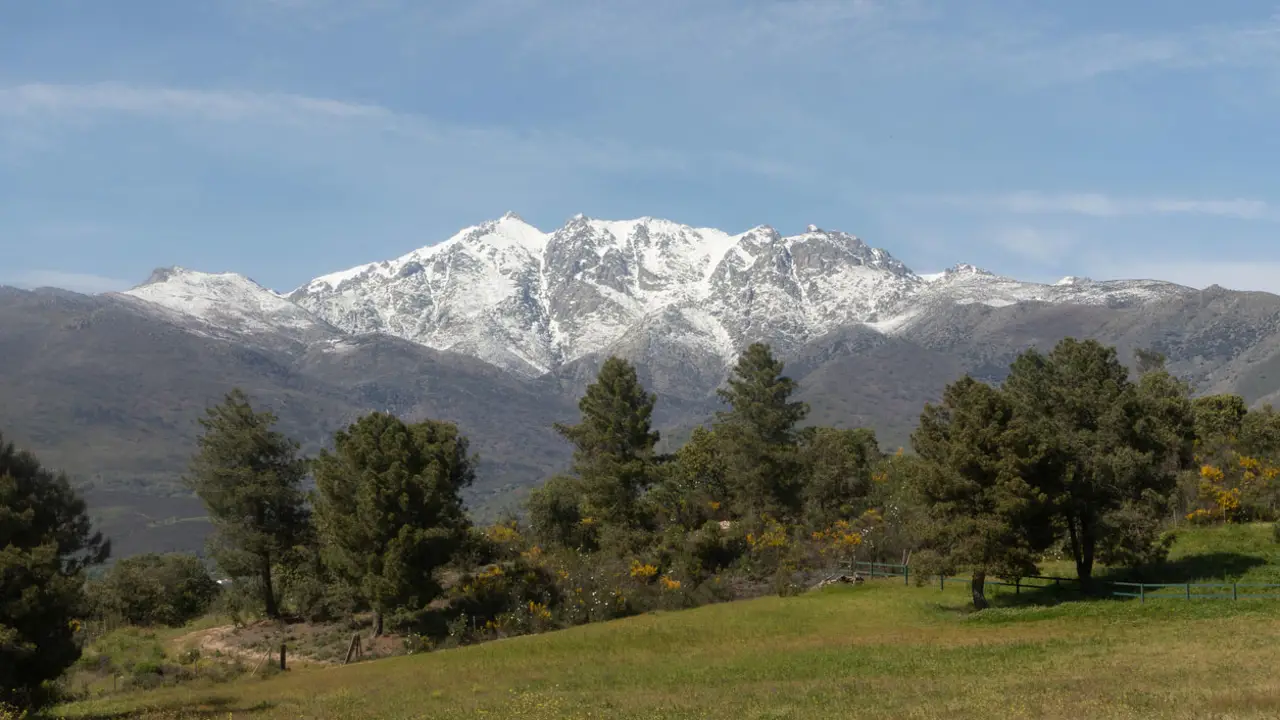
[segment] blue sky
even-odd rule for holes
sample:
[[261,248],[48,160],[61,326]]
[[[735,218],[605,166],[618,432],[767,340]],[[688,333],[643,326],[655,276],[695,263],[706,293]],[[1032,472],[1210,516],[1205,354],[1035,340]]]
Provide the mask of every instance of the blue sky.
[[547,231],[579,211],[602,219],[653,216],[738,232],[762,223],[795,233],[810,223],[855,233],[924,273],[965,261],[1025,279],[1144,277],[1280,292],[1280,6],[1276,2],[959,0],[466,0],[116,0],[0,0],[0,283],[100,291],[136,285],[157,265],[238,271],[283,291],[319,274],[402,254],[511,209]]

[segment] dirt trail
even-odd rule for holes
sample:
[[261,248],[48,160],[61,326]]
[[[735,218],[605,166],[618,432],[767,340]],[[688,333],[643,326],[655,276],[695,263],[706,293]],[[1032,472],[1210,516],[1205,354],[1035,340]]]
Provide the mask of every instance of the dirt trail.
[[[260,623],[238,628],[233,625],[222,626],[194,631],[180,636],[172,640],[173,647],[178,650],[198,648],[202,657],[209,657],[217,653],[229,658],[236,659],[251,665],[256,665],[269,652],[252,646],[259,645],[273,636],[281,634],[279,629],[269,623]],[[332,663],[303,656],[296,653],[290,653],[288,661],[291,665],[331,665]],[[278,652],[278,644],[272,643],[271,655]]]

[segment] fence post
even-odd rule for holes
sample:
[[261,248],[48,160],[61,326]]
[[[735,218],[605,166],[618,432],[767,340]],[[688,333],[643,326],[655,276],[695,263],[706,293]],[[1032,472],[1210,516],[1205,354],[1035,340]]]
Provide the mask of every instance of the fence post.
[[1015,579],[1015,595],[1020,595],[1020,585],[1021,577]]
[[1187,583],[1186,586],[1186,599],[1189,600],[1191,599],[1191,583]]
[[944,573],[939,575],[940,581],[940,591],[945,591],[945,577]]
[[1238,600],[1238,581],[1233,583],[1233,600]]
[[1139,584],[1139,589],[1140,603],[1145,604],[1145,584]]
[[909,586],[909,566],[903,565],[904,586]]

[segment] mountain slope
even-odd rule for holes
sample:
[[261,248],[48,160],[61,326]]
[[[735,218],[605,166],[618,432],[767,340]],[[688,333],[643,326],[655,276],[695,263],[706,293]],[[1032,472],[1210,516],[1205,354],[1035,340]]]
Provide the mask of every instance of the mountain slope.
[[[1089,337],[1116,346],[1127,361],[1135,348],[1156,348],[1198,392],[1241,392],[1250,402],[1280,399],[1280,296],[1212,289],[1201,291],[1152,280],[1100,281],[1072,278],[1051,285],[1022,282],[963,265],[925,276],[850,234],[813,228],[789,237],[765,226],[734,234],[654,219],[603,221],[579,216],[547,234],[510,214],[398,258],[320,277],[284,296],[237,274],[168,269],[127,293],[87,296],[55,290],[0,290],[0,432],[94,486],[91,497],[128,508],[97,508],[127,530],[148,513],[189,513],[189,503],[175,496],[142,513],[136,499],[178,493],[203,409],[236,385],[281,416],[282,426],[311,452],[327,443],[333,431],[369,410],[455,420],[483,459],[469,503],[484,512],[503,505],[566,465],[569,450],[550,425],[576,417],[575,402],[608,354],[634,360],[645,385],[660,395],[655,414],[668,452],[721,406],[715,395],[739,349],[756,340],[768,341],[784,359],[815,424],[874,427],[887,448],[906,444],[922,406],[963,373],[999,382],[1015,355],[1029,347],[1047,349],[1064,337]],[[194,541],[183,525],[152,517],[157,526],[129,539],[129,548]]]

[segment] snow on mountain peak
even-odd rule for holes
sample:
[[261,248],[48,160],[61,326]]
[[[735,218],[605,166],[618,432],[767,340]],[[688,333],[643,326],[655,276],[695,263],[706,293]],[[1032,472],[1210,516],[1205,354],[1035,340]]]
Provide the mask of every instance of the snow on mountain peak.
[[240,332],[282,331],[299,340],[344,334],[385,333],[438,349],[460,352],[523,375],[537,375],[586,355],[631,348],[635,342],[662,342],[679,357],[705,357],[708,352],[728,364],[744,344],[764,338],[782,352],[842,327],[863,323],[886,333],[903,332],[932,310],[954,305],[977,304],[995,307],[1023,302],[1116,303],[1139,302],[1180,291],[1177,286],[1149,281],[1093,282],[1077,278],[1051,285],[1021,282],[963,263],[936,274],[917,275],[891,254],[849,234],[809,225],[803,233],[785,236],[765,224],[737,234],[650,217],[605,221],[578,214],[548,234],[510,212],[393,259],[366,264],[316,278],[284,297],[238,275],[200,273],[179,268],[162,269],[127,294]]
[[198,320],[215,327],[245,333],[281,333],[298,341],[333,333],[334,329],[308,311],[275,292],[242,275],[230,272],[207,273],[175,266],[155,270],[146,282],[122,293]]

